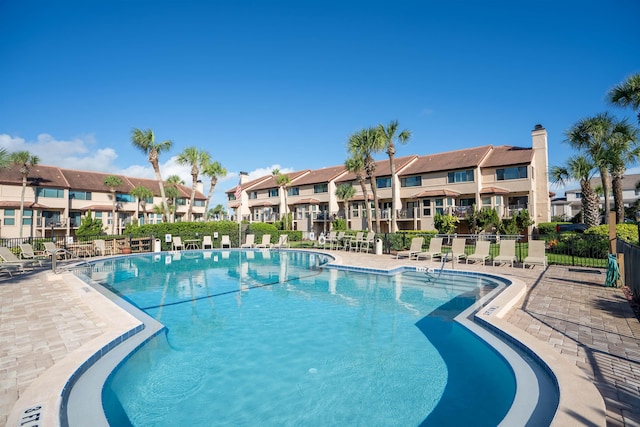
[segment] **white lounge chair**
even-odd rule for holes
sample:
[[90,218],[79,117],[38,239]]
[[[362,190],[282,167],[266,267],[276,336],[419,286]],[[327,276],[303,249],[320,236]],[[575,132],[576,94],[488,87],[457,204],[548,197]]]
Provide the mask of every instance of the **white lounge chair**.
[[184,245],[183,244],[180,236],[174,236],[172,239],[172,249],[175,250],[182,250],[184,249]]
[[536,264],[544,267],[545,269],[547,266],[547,258],[545,254],[545,248],[546,242],[543,240],[530,240],[528,246],[528,254],[523,261],[523,269],[527,264],[532,265]]
[[274,248],[280,248],[289,247],[288,239],[288,235],[286,234],[281,234],[279,237],[278,243],[277,243],[271,246]]
[[452,256],[452,261],[459,262],[463,258],[467,257],[465,250],[466,244],[466,238],[454,238],[453,240],[451,252]]
[[397,259],[401,257],[406,257],[410,258],[414,256],[418,253],[422,252],[422,246],[424,241],[424,237],[413,237],[411,243],[410,248],[407,250],[398,251],[396,257]]
[[204,237],[203,235],[202,248],[203,249],[208,249],[206,248],[213,249],[213,244],[211,236],[207,235],[205,235]]
[[357,232],[355,237],[348,241],[348,247],[349,251],[358,251],[360,246],[364,241],[364,232]]
[[254,234],[247,234],[245,238],[245,243],[240,246],[240,248],[253,248],[254,246],[254,242],[255,238]]
[[493,267],[498,263],[509,263],[512,267],[516,260],[515,249],[515,240],[501,240],[499,247],[499,255],[493,259]]
[[228,235],[222,235],[221,240],[221,248],[231,248],[231,244],[230,239]]
[[44,251],[35,251],[31,244],[27,243],[24,243],[19,245],[21,251],[20,255],[22,259],[27,259],[31,260],[36,261],[41,265],[41,261],[48,258]]
[[16,256],[8,247],[0,246],[0,259],[3,261],[1,265],[6,268],[16,268],[21,271],[25,272],[25,267],[30,266],[33,268],[34,263],[41,264],[39,260],[35,260],[21,259]]
[[106,241],[101,239],[97,239],[93,241],[94,247],[94,249],[97,254],[98,255],[102,256],[109,255],[113,255],[113,251],[112,247],[107,247]]
[[470,261],[477,262],[481,262],[484,264],[486,260],[490,258],[490,241],[486,240],[477,241],[475,248],[475,252],[473,254],[469,254],[466,259],[467,265]]
[[422,251],[416,254],[416,259],[418,260],[422,258],[433,260],[434,257],[442,257],[442,246],[443,238],[439,237],[432,237],[429,243],[429,249],[426,251]]
[[64,249],[57,246],[54,242],[50,241],[48,242],[43,242],[44,247],[44,251],[47,256],[52,258],[55,255],[57,259],[61,259],[59,258],[66,259],[69,255],[69,253],[64,250]]
[[332,249],[332,246],[337,243],[337,232],[335,231],[330,231],[326,238],[326,243],[330,244],[329,245],[329,249]]
[[256,245],[255,247],[258,248],[267,248],[271,247],[271,235],[269,234],[264,234],[262,237],[262,241],[261,243]]
[[359,247],[361,253],[364,249],[366,252],[370,252],[368,251],[373,248],[373,246],[375,239],[375,232],[368,232],[366,237]]

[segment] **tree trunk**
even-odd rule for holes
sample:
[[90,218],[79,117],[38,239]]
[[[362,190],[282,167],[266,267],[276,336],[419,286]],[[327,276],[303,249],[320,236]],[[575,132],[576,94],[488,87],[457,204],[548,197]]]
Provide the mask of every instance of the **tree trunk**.
[[372,224],[372,220],[369,209],[368,197],[368,193],[366,187],[366,182],[364,178],[362,177],[358,177],[363,193],[365,209],[365,212],[367,216],[367,224],[368,230],[366,231],[372,231],[373,227]]
[[604,197],[604,224],[608,224],[609,220],[610,206],[610,195],[609,174],[607,168],[600,168],[601,181]]
[[623,195],[622,180],[623,175],[616,173],[612,179],[612,185],[614,201],[614,207],[616,214],[616,223],[624,223],[624,219],[625,215]]
[[207,199],[205,202],[205,211],[204,209],[205,215],[205,220],[208,219],[208,213],[210,202],[211,199],[214,191],[215,186],[217,183],[217,179],[212,177],[211,180],[211,185],[208,194]]
[[391,178],[391,194],[392,200],[391,223],[391,229],[388,231],[391,233],[397,233],[397,216],[396,195],[397,191],[396,184],[396,177],[395,158],[394,160],[395,152],[395,147],[392,141],[390,139],[387,149],[387,153],[389,157]]
[[192,188],[190,200],[190,205],[188,211],[188,217],[189,221],[193,221],[193,206],[195,202],[195,195],[197,183],[197,180],[199,172],[195,164],[192,168]]
[[370,183],[373,194],[374,200],[374,210],[376,227],[375,232],[380,234],[380,217],[378,209],[379,209],[376,178],[374,172],[370,177]]

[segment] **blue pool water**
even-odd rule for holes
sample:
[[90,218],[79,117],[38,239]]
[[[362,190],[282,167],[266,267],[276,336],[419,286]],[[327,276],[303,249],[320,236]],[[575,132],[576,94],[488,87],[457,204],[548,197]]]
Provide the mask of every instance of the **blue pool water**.
[[168,329],[133,354],[110,377],[103,390],[103,403],[111,426],[245,425],[302,426],[351,425],[376,426],[403,425],[498,425],[509,409],[515,393],[515,379],[510,367],[498,353],[452,319],[496,286],[494,282],[480,277],[443,274],[435,283],[424,273],[409,271],[391,275],[362,273],[321,267],[328,259],[324,255],[289,251],[198,251],[179,254],[149,255],[103,261],[94,265],[92,278],[110,288],[164,324]]

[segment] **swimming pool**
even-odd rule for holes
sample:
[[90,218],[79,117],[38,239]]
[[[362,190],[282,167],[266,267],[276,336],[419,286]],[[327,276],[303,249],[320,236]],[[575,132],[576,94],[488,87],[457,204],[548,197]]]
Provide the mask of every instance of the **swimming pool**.
[[497,282],[480,276],[443,274],[438,281],[423,272],[409,271],[385,275],[321,268],[330,259],[323,255],[306,252],[282,251],[208,251],[142,256],[103,261],[94,265],[92,277],[163,323],[168,328],[127,359],[111,376],[103,391],[104,405],[112,425],[158,426],[191,424],[218,425],[440,425],[497,425],[508,412],[514,397],[516,385],[513,369],[499,353],[452,319],[497,286]]

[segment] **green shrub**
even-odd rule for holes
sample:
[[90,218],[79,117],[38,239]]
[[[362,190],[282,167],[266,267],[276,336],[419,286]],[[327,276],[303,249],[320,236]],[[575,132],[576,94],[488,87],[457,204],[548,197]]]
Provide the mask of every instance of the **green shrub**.
[[338,231],[346,231],[346,219],[340,218],[336,218],[333,222],[333,230]]

